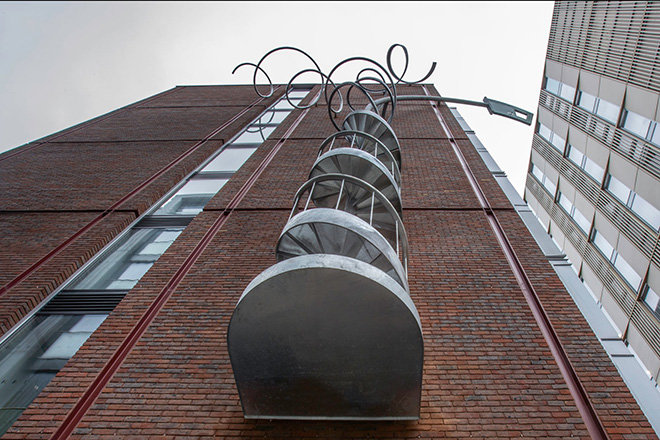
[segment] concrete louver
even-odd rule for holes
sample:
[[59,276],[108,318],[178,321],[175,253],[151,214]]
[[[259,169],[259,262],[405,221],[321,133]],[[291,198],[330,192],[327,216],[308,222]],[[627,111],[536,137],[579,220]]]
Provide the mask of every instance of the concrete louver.
[[408,242],[401,218],[400,175],[400,147],[396,136],[387,122],[375,113],[361,110],[349,114],[340,131],[323,142],[308,179],[295,195],[292,212],[277,244],[276,253],[278,262],[260,274],[248,285],[235,308],[228,330],[229,353],[245,417],[276,419],[339,419],[398,420],[419,418],[423,357],[422,331],[418,313],[410,297],[407,278]]

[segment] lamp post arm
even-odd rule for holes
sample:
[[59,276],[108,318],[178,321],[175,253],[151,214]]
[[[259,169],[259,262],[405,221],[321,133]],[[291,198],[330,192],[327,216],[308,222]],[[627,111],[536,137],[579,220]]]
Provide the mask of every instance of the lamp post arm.
[[[405,95],[396,97],[397,102],[402,101],[430,101],[452,103],[483,107],[488,109],[489,113],[509,118],[526,124],[531,125],[533,117],[533,113],[527,111],[513,105],[490,99],[484,96],[483,102],[454,98],[436,96],[418,95]],[[385,105],[389,104],[392,100],[389,96],[375,101],[376,106]],[[369,104],[368,108],[372,107]]]

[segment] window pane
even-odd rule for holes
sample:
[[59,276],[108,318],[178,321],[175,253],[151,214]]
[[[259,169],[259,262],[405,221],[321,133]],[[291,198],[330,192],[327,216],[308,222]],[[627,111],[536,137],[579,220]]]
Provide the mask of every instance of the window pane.
[[[295,108],[288,102],[286,98],[285,98],[280,101],[274,106],[272,107],[273,109],[284,110],[291,110]],[[299,104],[301,100],[295,99],[291,99],[291,102],[296,105],[298,105]]]
[[546,175],[543,183],[546,188],[549,192],[551,194],[554,196],[556,190],[556,186]]
[[551,144],[556,148],[563,153],[565,145],[565,139],[559,136],[555,133],[553,133],[552,140]]
[[[181,232],[184,227],[173,227],[171,228],[137,228],[130,231],[116,248],[95,262],[89,270],[67,288],[71,289],[86,289],[95,290],[118,289],[127,290],[132,288]],[[157,243],[156,247],[149,245]]]
[[574,163],[578,166],[581,167],[584,155],[581,151],[569,144],[568,149],[568,158]]
[[580,91],[579,101],[578,102],[578,106],[588,111],[593,113],[596,101],[596,97],[592,95],[582,91]]
[[660,211],[657,209],[647,201],[639,196],[640,195],[635,194],[631,208],[635,213],[639,216],[647,223],[657,230],[660,228]]
[[293,90],[288,93],[289,98],[292,99],[301,99],[305,97],[309,92],[311,90],[298,89],[300,90]]
[[616,123],[619,113],[619,106],[616,105],[604,100],[600,99],[597,109],[596,114],[609,121],[613,123]]
[[541,136],[546,140],[549,142],[552,134],[552,131],[547,127],[542,124],[539,124],[538,132],[540,136]]
[[256,150],[256,148],[226,148],[212,161],[207,166],[203,168],[202,172],[213,171],[221,171],[234,172],[238,170]]
[[124,271],[115,277],[107,287],[107,289],[122,290],[127,290],[131,289],[150,268],[153,264],[153,262],[145,262],[141,263],[133,262],[124,267]]
[[70,332],[86,332],[91,333],[97,329],[105,319],[108,315],[81,315],[78,321],[70,330]]
[[534,176],[541,182],[543,182],[544,175],[540,170],[538,167],[533,164],[532,165],[532,169],[531,171]]
[[290,113],[285,111],[269,111],[262,115],[256,122],[258,124],[278,124],[282,122]]
[[107,315],[36,315],[0,347],[0,435],[4,434],[23,411],[52,379],[91,334],[103,321]]
[[228,179],[208,179],[199,178],[189,180],[182,188],[156,211],[153,215],[195,215],[202,211],[207,202],[224,186]]
[[625,118],[623,126],[625,129],[645,139],[651,122],[651,120],[635,113],[625,110]]
[[40,359],[60,359],[67,360],[71,358],[83,344],[89,336],[89,333],[77,332],[75,333],[65,333],[59,336],[55,342],[41,355]]
[[202,211],[207,202],[212,198],[214,194],[190,195],[185,195],[175,194],[172,198],[154,213],[154,215],[195,215]]
[[594,161],[587,157],[584,166],[584,170],[599,183],[602,179],[604,174],[604,169],[597,165]]
[[609,175],[608,181],[606,189],[624,204],[627,204],[628,200],[631,190],[625,185],[620,181],[613,176]]
[[598,231],[594,230],[593,240],[593,244],[599,249],[608,260],[611,260],[613,257],[614,248]]
[[562,82],[560,94],[561,98],[562,98],[572,103],[574,99],[575,95],[576,89],[563,83]]
[[558,201],[559,205],[563,207],[568,214],[569,214],[570,216],[573,205],[569,199],[563,194],[559,192]]
[[252,126],[244,132],[232,143],[235,144],[259,144],[263,142],[269,137],[276,128],[277,127],[258,127]]
[[660,145],[660,127],[658,127],[658,123],[657,122],[653,122],[653,134],[650,140],[650,141],[656,145]]
[[660,296],[647,285],[645,289],[646,291],[644,297],[644,301],[656,315],[660,318]]
[[577,224],[583,231],[584,232],[588,234],[591,224],[590,220],[585,217],[579,210],[575,209],[573,215],[573,217]]
[[621,256],[617,254],[615,258],[614,266],[619,272],[622,276],[631,286],[634,290],[638,289],[641,281],[641,277]]
[[545,89],[550,92],[556,95],[559,95],[560,82],[551,78],[547,77],[546,80],[546,84]]

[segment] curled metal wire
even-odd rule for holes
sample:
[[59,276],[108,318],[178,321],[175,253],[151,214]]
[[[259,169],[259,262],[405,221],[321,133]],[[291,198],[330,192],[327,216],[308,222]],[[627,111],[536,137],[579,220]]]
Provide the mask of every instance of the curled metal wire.
[[[431,67],[427,74],[421,79],[413,82],[403,80],[408,68],[409,61],[409,57],[408,52],[406,47],[400,44],[396,43],[389,48],[387,55],[387,62],[388,68],[391,74],[397,79],[397,83],[401,82],[408,85],[418,84],[426,80],[434,73],[437,63],[433,62]],[[403,50],[405,61],[403,72],[399,77],[393,69],[391,60],[393,51],[398,47],[399,47]]]
[[[351,101],[351,92],[356,91],[366,97],[372,109],[391,124],[394,115],[397,99],[396,85],[402,83],[408,85],[418,84],[426,80],[434,73],[437,63],[433,62],[428,72],[422,79],[415,81],[408,81],[404,79],[409,65],[409,56],[407,48],[401,44],[395,43],[388,49],[386,60],[387,68],[373,59],[362,57],[352,57],[342,60],[333,67],[328,74],[324,73],[315,60],[303,50],[290,46],[284,46],[273,49],[266,53],[256,64],[248,62],[242,63],[235,67],[232,74],[242,67],[247,66],[254,68],[253,79],[253,86],[256,93],[263,98],[267,98],[273,95],[274,91],[273,84],[269,76],[262,66],[265,60],[276,52],[285,51],[293,51],[301,54],[313,64],[314,68],[303,69],[293,74],[287,85],[285,93],[286,98],[293,107],[300,109],[308,108],[316,105],[323,96],[328,107],[328,112],[333,125],[339,129],[335,119],[343,111],[345,103],[351,111],[356,110]],[[320,78],[321,92],[309,104],[303,105],[291,102],[289,95],[295,80],[306,73],[318,74]],[[368,66],[359,71],[354,81],[341,82],[337,84],[332,80],[332,76],[343,66],[355,62],[366,63]],[[401,74],[396,73],[392,64],[392,56],[397,47],[403,51],[404,59],[403,70]],[[260,91],[256,81],[259,73],[263,74],[270,90],[266,93]],[[376,105],[375,101],[383,96],[389,98],[385,104]],[[346,89],[345,95],[341,92]]]

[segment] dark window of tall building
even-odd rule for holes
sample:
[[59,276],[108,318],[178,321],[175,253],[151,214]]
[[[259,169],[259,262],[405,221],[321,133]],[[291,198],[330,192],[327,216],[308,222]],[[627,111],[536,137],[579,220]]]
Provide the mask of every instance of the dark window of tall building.
[[229,177],[202,176],[196,178],[188,180],[171,198],[155,211],[153,215],[157,216],[162,215],[195,215],[202,211],[207,202],[220,190],[229,179]]
[[109,254],[92,265],[75,281],[67,286],[67,290],[130,290],[174,241],[183,230],[184,226],[177,227],[153,228],[142,228],[136,227],[130,230]]
[[0,434],[4,434],[7,430],[41,391],[106,318],[107,314],[38,314],[31,319],[5,342],[0,347]]
[[531,172],[539,181],[550,194],[554,197],[556,190],[556,184],[541,171],[536,165],[532,163],[531,168]]

